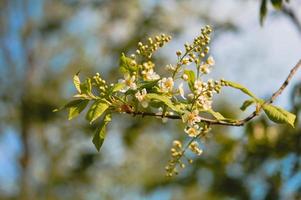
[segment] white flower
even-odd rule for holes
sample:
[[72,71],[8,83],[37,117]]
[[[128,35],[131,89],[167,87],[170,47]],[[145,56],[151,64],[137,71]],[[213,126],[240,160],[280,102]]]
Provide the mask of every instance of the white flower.
[[182,77],[183,80],[187,81],[189,77],[188,76],[187,74],[183,74]]
[[192,127],[187,127],[185,130],[185,131],[188,135],[190,137],[195,137],[199,135],[200,131],[199,130],[198,131],[199,127],[200,126],[196,125]]
[[142,71],[143,76],[145,80],[155,80],[160,79],[160,77],[156,72],[155,73],[153,69],[148,69],[150,70],[145,71],[147,70]]
[[125,87],[121,90],[119,91],[124,92],[125,92],[129,89],[136,90],[137,88],[137,86],[135,82],[136,78],[133,74],[133,76],[128,75],[130,74],[125,74],[124,77],[124,79],[119,80],[119,82],[124,83],[125,83]]
[[198,97],[198,101],[197,103],[201,105],[204,110],[208,110],[212,108],[212,100],[202,95]]
[[196,90],[198,95],[199,94],[203,91],[203,82],[199,80],[196,80],[194,83],[194,87]]
[[142,107],[146,108],[147,107],[148,107],[149,102],[147,98],[146,99],[147,92],[145,88],[140,91],[142,92],[138,91],[135,95],[135,96],[140,103],[141,103]]
[[168,71],[174,71],[175,69],[175,67],[170,64],[166,65],[165,69]]
[[207,64],[209,64],[211,66],[215,65],[215,61],[212,56],[209,56],[207,60]]
[[165,77],[158,82],[160,92],[167,93],[167,92],[171,92],[173,88],[174,84],[173,78],[172,77],[166,78]]
[[183,83],[180,83],[178,87],[178,92],[179,90],[180,95],[183,99],[187,99],[186,98],[184,95]]
[[203,74],[207,74],[210,73],[210,65],[208,64],[204,64],[200,66],[200,70]]
[[187,111],[185,111],[184,115],[182,117],[183,122],[187,123],[189,125],[187,126],[193,127],[195,124],[196,123],[201,121],[201,117],[197,114],[199,114],[198,110],[195,110],[191,112]]

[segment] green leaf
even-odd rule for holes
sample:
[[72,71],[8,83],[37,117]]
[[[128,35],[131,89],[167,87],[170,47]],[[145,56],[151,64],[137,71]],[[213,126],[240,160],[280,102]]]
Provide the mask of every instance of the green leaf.
[[260,23],[262,26],[265,18],[266,18],[267,12],[267,0],[263,0],[261,1],[260,10]]
[[126,73],[137,71],[138,67],[137,64],[133,63],[133,59],[132,59],[128,57],[127,58],[123,52],[120,58],[120,68],[119,66],[121,73],[125,74]]
[[87,113],[86,118],[90,123],[91,123],[101,116],[104,112],[108,109],[109,105],[108,103],[102,100],[96,100],[91,106]]
[[263,104],[262,107],[264,111],[270,120],[271,120],[277,123],[285,123],[291,125],[293,128],[296,117],[295,115],[281,108],[274,106],[270,104]]
[[80,86],[81,82],[79,78],[78,73],[75,75],[74,74],[73,81],[74,85],[78,92],[79,93],[81,93],[81,89]]
[[184,70],[184,75],[185,73],[188,77],[188,84],[191,91],[195,90],[194,89],[195,75],[194,71],[192,70]]
[[96,130],[96,131],[92,140],[93,144],[94,144],[96,149],[98,150],[96,151],[99,151],[103,143],[106,136],[106,128],[107,124],[111,121],[111,116],[112,115],[109,114],[105,115],[103,122],[102,120],[100,127]]
[[250,106],[254,103],[255,103],[254,99],[250,99],[245,101],[244,102],[240,108],[243,112],[244,111]]
[[274,8],[278,10],[280,10],[282,7],[282,0],[271,0],[271,2]]
[[89,94],[87,95],[91,94],[92,88],[91,80],[89,77],[84,83],[80,84],[81,95],[82,94]]
[[210,113],[212,116],[218,120],[224,120],[225,118],[223,115],[218,112],[211,110],[213,109],[209,109],[204,112],[206,112]]
[[160,79],[157,80],[147,81],[140,82],[138,85],[139,90],[140,89],[144,89],[144,88],[149,90],[154,88],[158,83],[158,82]]
[[226,86],[229,86],[233,88],[239,89],[240,90],[244,93],[251,97],[256,101],[259,101],[259,99],[251,92],[246,88],[243,86],[237,83],[230,81],[226,81],[224,82],[228,85]]
[[76,99],[78,100],[74,100],[65,105],[63,108],[70,108],[69,110],[69,114],[68,119],[70,120],[79,115],[86,107],[89,101],[90,100],[82,99]]
[[109,90],[110,92],[108,93],[112,93],[117,92],[124,88],[125,87],[125,83],[117,83],[113,85]]
[[175,105],[174,104],[167,96],[160,95],[155,93],[150,93],[146,95],[146,99],[147,98],[151,100],[157,100],[162,102],[166,105],[173,110],[177,112],[181,112],[179,113],[183,112]]

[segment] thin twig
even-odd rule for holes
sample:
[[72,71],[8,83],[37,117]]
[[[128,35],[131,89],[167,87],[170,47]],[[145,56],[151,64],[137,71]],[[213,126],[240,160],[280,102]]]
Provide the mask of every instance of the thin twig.
[[[209,125],[216,125],[235,126],[242,126],[246,123],[251,120],[258,115],[261,110],[261,108],[258,109],[245,118],[244,119],[231,122],[219,120],[210,119],[201,117],[201,122],[205,122]],[[289,83],[297,71],[301,66],[301,59],[292,69],[287,77],[279,89],[274,93],[273,94],[270,99],[265,102],[265,104],[269,104],[273,103],[278,96],[282,93]],[[124,113],[130,114],[134,116],[139,115],[143,117],[146,116],[153,116],[161,118],[176,119],[182,119],[182,117],[178,115],[162,114],[153,113],[149,112],[133,111],[128,111]]]
[[281,86],[272,96],[268,102],[269,104],[273,103],[276,98],[280,95],[287,86],[292,78],[296,72],[301,66],[301,60],[299,60],[299,61],[291,70],[288,76],[284,82]]

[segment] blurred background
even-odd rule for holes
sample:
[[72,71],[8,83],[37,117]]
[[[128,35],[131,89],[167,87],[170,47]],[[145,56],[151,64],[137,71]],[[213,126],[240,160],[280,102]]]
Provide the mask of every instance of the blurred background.
[[[278,1],[256,0],[64,0],[0,0],[0,199],[37,200],[41,199],[54,200],[65,199],[144,200],[255,199],[301,199],[301,128],[297,122],[295,129],[270,123],[264,117],[260,117],[243,127],[215,127],[206,142],[204,154],[173,179],[166,179],[164,168],[169,158],[169,151],[173,139],[186,139],[180,124],[174,120],[162,125],[161,120],[149,118],[135,118],[128,116],[114,116],[108,130],[108,135],[100,153],[97,153],[91,141],[96,125],[91,126],[81,117],[68,122],[66,112],[52,113],[53,109],[62,106],[75,92],[72,81],[73,75],[80,70],[83,77],[99,72],[110,82],[117,81],[121,76],[118,71],[119,55],[123,52],[130,54],[135,48],[138,41],[158,33],[170,33],[173,37],[173,41],[155,55],[158,66],[176,62],[175,50],[183,49],[183,44],[199,34],[201,27],[208,24],[213,26],[214,32],[211,47],[216,64],[211,76],[216,79],[223,78],[241,83],[263,98],[268,98],[282,83],[291,69],[301,57],[301,0],[291,0],[280,9],[275,9],[271,2]],[[242,117],[255,108],[248,109],[246,113],[240,113],[239,106],[247,98],[234,90],[225,90],[216,100],[214,108],[227,116]],[[298,72],[288,87],[275,103],[299,115],[301,99],[301,73]],[[261,2],[267,3],[267,14],[262,27],[259,21]]]

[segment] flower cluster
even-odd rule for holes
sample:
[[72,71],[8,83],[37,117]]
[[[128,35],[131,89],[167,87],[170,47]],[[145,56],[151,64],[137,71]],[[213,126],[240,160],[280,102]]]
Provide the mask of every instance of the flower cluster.
[[[184,46],[185,50],[184,54],[180,49],[176,53],[178,59],[177,63],[166,65],[166,69],[171,75],[162,78],[155,72],[155,64],[150,59],[152,55],[158,48],[163,46],[165,43],[170,41],[171,37],[162,34],[153,38],[148,38],[146,45],[139,41],[137,52],[129,57],[123,58],[123,69],[128,69],[124,74],[124,78],[118,82],[124,85],[120,91],[126,95],[123,98],[130,104],[134,111],[141,111],[141,109],[148,110],[157,108],[152,108],[152,103],[156,102],[162,104],[155,114],[162,117],[164,122],[168,119],[164,116],[170,113],[169,108],[181,116],[182,121],[185,125],[184,131],[192,140],[186,148],[188,148],[197,155],[201,155],[202,151],[198,146],[196,139],[201,139],[208,131],[208,127],[202,121],[201,113],[208,112],[212,109],[213,95],[220,92],[221,88],[226,84],[222,81],[205,80],[203,76],[208,74],[215,63],[213,57],[208,54],[210,49],[208,45],[210,41],[210,35],[212,31],[210,27],[201,28],[201,34],[195,38],[192,44],[186,43]],[[181,159],[186,150],[179,141],[174,141],[171,151],[172,158],[166,168],[167,173],[169,176],[177,173],[176,168],[177,164],[181,167],[186,166],[182,163]],[[195,65],[195,71],[186,69],[186,66],[192,63]],[[181,96],[181,100],[173,100],[177,95]],[[185,97],[185,89],[189,89],[188,93]],[[134,94],[131,99],[129,94]],[[140,55],[143,59],[138,59]],[[180,109],[176,109],[177,105]]]
[[142,65],[142,69],[141,74],[142,75],[144,80],[147,81],[157,80],[161,78],[160,77],[154,70],[155,64],[153,62],[149,61],[148,62],[144,62]]
[[[210,120],[217,120],[224,119],[220,113],[213,111],[212,104],[214,95],[220,92],[223,86],[230,84],[224,80],[216,81],[206,78],[207,75],[215,64],[213,57],[209,54],[209,49],[210,35],[212,31],[210,27],[201,28],[201,34],[194,39],[192,44],[186,43],[184,46],[184,51],[178,50],[176,54],[178,58],[176,62],[171,64],[166,65],[166,72],[165,76],[159,75],[155,69],[155,63],[150,59],[155,51],[171,40],[171,36],[163,34],[148,39],[146,43],[139,42],[137,52],[128,57],[123,53],[120,59],[120,70],[124,77],[116,83],[107,84],[98,73],[92,78],[87,79],[82,84],[76,74],[74,82],[79,94],[75,96],[78,99],[66,106],[70,108],[70,119],[76,116],[87,106],[89,101],[94,101],[91,105],[86,117],[91,123],[103,115],[103,124],[107,124],[110,119],[111,113],[116,112],[137,115],[147,115],[161,118],[165,123],[168,118],[175,119],[181,119],[184,124],[184,128],[183,133],[187,134],[188,144],[183,146],[180,141],[174,141],[171,150],[171,159],[166,168],[167,175],[170,176],[177,174],[177,167],[185,168],[183,157],[187,158],[187,163],[193,162],[184,155],[187,149],[197,155],[202,155],[202,150],[198,144],[204,140],[209,130],[209,126],[204,120],[204,116],[212,115]],[[96,133],[93,142],[98,150],[103,142]],[[193,69],[188,69],[188,65],[192,65]]]
[[[77,91],[77,94],[73,96],[75,99],[66,104],[63,108],[69,109],[69,120],[77,116],[87,107],[89,107],[85,118],[91,123],[98,119],[102,120],[99,128],[95,134],[92,141],[98,151],[103,143],[106,135],[105,132],[107,124],[111,121],[111,117],[112,113],[123,113],[144,116],[150,116],[161,118],[164,123],[169,119],[181,119],[184,125],[183,133],[187,135],[187,144],[182,146],[182,142],[175,140],[171,149],[171,158],[166,167],[166,172],[167,176],[172,176],[178,173],[179,168],[185,168],[185,160],[189,163],[194,162],[185,154],[188,149],[195,155],[199,156],[203,153],[203,149],[199,145],[204,143],[210,129],[210,125],[215,124],[234,126],[239,126],[252,119],[260,110],[264,110],[267,116],[273,121],[279,123],[286,123],[294,127],[296,116],[257,97],[246,88],[239,84],[229,81],[222,80],[215,81],[206,77],[210,72],[215,63],[214,59],[209,53],[209,49],[210,36],[212,31],[211,27],[207,26],[201,29],[201,34],[195,38],[191,44],[187,43],[184,46],[184,51],[176,50],[177,60],[175,63],[165,65],[167,72],[165,76],[157,74],[155,70],[155,63],[150,59],[155,51],[171,40],[171,36],[163,34],[148,39],[146,43],[139,42],[137,52],[128,57],[124,54],[121,55],[119,68],[124,78],[119,80],[118,83],[108,83],[100,77],[99,73],[90,78],[86,78],[82,83],[77,73],[74,77],[73,81]],[[228,86],[239,90],[249,96],[250,98],[243,103],[241,110],[245,110],[249,105],[256,104],[256,111],[248,117],[242,120],[238,120],[226,118],[219,112],[214,111],[212,104],[214,95],[220,93],[223,86]],[[289,79],[296,70],[297,65],[291,73],[286,81],[279,91],[281,92],[285,87]],[[271,102],[275,96],[273,95]]]
[[99,73],[95,73],[97,74],[94,76],[93,75],[92,84],[95,85],[99,89],[102,94],[108,87],[106,84],[106,81],[101,78]]
[[198,155],[201,155],[203,152],[203,150],[199,148],[199,144],[195,141],[193,141],[189,146],[189,148],[190,150]]
[[163,46],[163,45],[171,40],[171,36],[163,34],[156,36],[153,38],[149,37],[147,42],[148,43],[144,44],[141,42],[138,43],[138,48],[136,51],[137,54],[140,55],[141,55],[149,59],[152,55],[158,48]]
[[178,169],[177,171],[176,167],[178,164],[181,168],[185,168],[185,164],[183,162],[182,164],[181,157],[182,157],[184,152],[183,150],[182,143],[180,141],[176,140],[174,142],[173,140],[173,145],[171,149],[171,154],[172,158],[171,159],[168,163],[168,164],[165,168],[166,172],[166,176],[170,177],[174,175],[175,174],[177,175],[178,173]]

